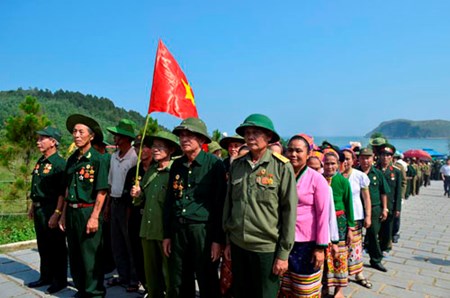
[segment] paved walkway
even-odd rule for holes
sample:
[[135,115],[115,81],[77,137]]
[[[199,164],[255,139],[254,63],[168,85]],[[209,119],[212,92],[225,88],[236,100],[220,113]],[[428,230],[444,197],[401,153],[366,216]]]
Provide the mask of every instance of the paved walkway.
[[[443,197],[442,182],[432,181],[431,187],[422,188],[419,196],[412,197],[403,203],[401,237],[388,258],[383,263],[389,271],[385,274],[365,266],[365,275],[373,282],[373,288],[369,290],[351,282],[345,293],[347,297],[450,297],[450,198]],[[0,297],[72,297],[76,291],[70,287],[54,296],[44,295],[45,288],[29,289],[23,285],[38,278],[39,258],[35,248],[30,248],[8,253],[0,254]],[[107,297],[135,298],[141,296],[135,293],[129,294],[121,287],[113,287],[107,289]],[[368,259],[365,255],[365,263],[368,264]]]

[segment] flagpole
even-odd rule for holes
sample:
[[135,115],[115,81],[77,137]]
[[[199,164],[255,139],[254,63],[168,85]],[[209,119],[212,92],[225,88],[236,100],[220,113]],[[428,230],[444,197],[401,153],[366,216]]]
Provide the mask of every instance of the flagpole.
[[147,114],[146,120],[143,133],[141,139],[141,141],[138,156],[136,168],[135,185],[135,186],[139,186],[139,168],[141,160],[141,156],[144,143],[144,139],[145,137],[148,124],[150,118],[150,114]]

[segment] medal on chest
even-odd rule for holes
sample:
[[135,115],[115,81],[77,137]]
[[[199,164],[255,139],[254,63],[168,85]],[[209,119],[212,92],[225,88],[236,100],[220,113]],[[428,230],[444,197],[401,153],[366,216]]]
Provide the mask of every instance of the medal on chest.
[[176,197],[182,198],[183,194],[184,185],[183,187],[183,181],[180,176],[181,175],[177,174],[173,182],[173,189]]
[[261,169],[256,175],[256,182],[265,185],[272,185],[274,181],[273,178],[274,176],[266,171],[266,169]]
[[78,179],[81,181],[85,180],[85,179],[92,183],[94,182],[94,176],[95,172],[94,167],[90,165],[86,165],[86,167],[82,167],[78,173]]

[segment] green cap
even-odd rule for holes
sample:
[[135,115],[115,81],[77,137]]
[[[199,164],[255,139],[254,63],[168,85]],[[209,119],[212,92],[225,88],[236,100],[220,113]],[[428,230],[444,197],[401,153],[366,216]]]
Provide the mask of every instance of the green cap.
[[67,118],[66,123],[66,127],[71,134],[73,133],[74,126],[78,124],[82,124],[87,126],[88,127],[93,131],[95,135],[93,140],[92,143],[99,143],[103,142],[103,135],[102,131],[98,122],[91,118],[87,116],[79,114],[72,114]]
[[61,133],[57,128],[49,126],[48,126],[43,129],[35,132],[38,134],[38,135],[50,137],[54,139],[58,142],[61,142]]
[[378,153],[381,154],[385,153],[393,155],[396,153],[396,148],[391,144],[388,143],[381,145],[379,149]]
[[367,148],[362,148],[360,151],[359,156],[372,156],[373,154],[373,150],[371,148],[365,147]]
[[267,130],[273,133],[272,139],[268,143],[273,143],[279,141],[280,137],[279,136],[275,130],[273,123],[269,117],[265,115],[259,114],[253,114],[249,116],[248,116],[241,125],[237,128],[236,129],[236,133],[242,136],[244,136],[246,126],[247,127],[253,127],[262,128]]
[[218,150],[222,150],[222,148],[219,144],[218,142],[214,141],[212,141],[212,142],[208,144],[208,151],[209,153],[213,153]]
[[222,138],[219,143],[221,147],[227,150],[230,143],[234,142],[242,144],[246,143],[245,142],[244,138],[239,135],[232,135],[234,136],[226,137]]
[[183,154],[182,153],[178,138],[176,135],[170,132],[161,130],[156,133],[156,134],[152,136],[148,136],[144,138],[144,145],[147,145],[147,139],[152,144],[155,139],[159,139],[171,144],[175,149],[175,152],[171,155],[175,156]]
[[179,126],[175,127],[172,132],[176,135],[179,136],[180,131],[185,130],[201,135],[206,138],[205,144],[209,144],[211,142],[211,138],[209,137],[205,123],[200,119],[191,117],[191,118],[184,119]]
[[135,132],[134,132],[136,124],[132,120],[126,119],[121,119],[118,124],[117,126],[111,127],[107,127],[107,131],[108,131],[113,134],[126,136],[131,138],[134,139],[135,137]]

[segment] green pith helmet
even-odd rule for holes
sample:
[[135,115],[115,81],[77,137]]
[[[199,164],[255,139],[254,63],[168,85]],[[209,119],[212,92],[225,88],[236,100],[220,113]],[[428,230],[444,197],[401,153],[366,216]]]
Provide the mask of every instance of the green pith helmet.
[[247,127],[253,127],[262,128],[267,130],[273,133],[272,139],[268,143],[273,143],[279,141],[280,137],[279,136],[275,130],[273,123],[270,118],[265,115],[259,114],[253,114],[249,116],[248,116],[241,125],[237,128],[236,129],[236,133],[242,136],[244,136],[246,126]]
[[179,136],[180,131],[185,130],[187,130],[193,133],[196,133],[206,138],[205,143],[208,144],[211,142],[211,138],[209,136],[207,132],[207,128],[204,122],[198,118],[194,118],[192,117],[186,119],[182,121],[180,125],[175,127],[172,132],[177,136]]
[[373,147],[380,146],[386,144],[387,142],[386,138],[382,137],[376,137],[378,138],[371,139],[369,140],[369,144]]
[[234,142],[242,144],[245,144],[245,142],[244,138],[239,135],[235,135],[228,137],[223,137],[225,138],[221,139],[219,143],[222,148],[226,150],[228,150],[228,147],[230,143]]
[[175,150],[173,154],[172,152],[172,156],[177,156],[182,154],[182,153],[178,138],[177,136],[170,132],[164,131],[159,131],[154,135],[145,137],[144,139],[144,143],[147,144],[147,140],[152,144],[155,139],[159,139],[167,143],[171,144],[174,148]]
[[218,150],[222,150],[222,148],[219,144],[218,142],[214,141],[213,141],[209,144],[208,145],[208,151],[209,153],[213,153]]
[[84,115],[78,114],[72,114],[67,118],[66,123],[66,127],[71,134],[73,133],[73,130],[76,124],[82,124],[88,127],[93,131],[95,135],[93,141],[92,139],[92,143],[99,143],[103,142],[103,133],[98,122],[91,118]]
[[43,129],[35,132],[41,136],[45,136],[50,137],[54,139],[58,142],[61,142],[61,133],[57,128],[49,126],[48,126]]
[[111,127],[107,127],[107,130],[111,133],[117,135],[121,135],[126,136],[132,139],[136,138],[135,137],[135,132],[134,132],[136,124],[131,120],[127,119],[121,119],[118,124],[117,126]]

